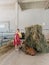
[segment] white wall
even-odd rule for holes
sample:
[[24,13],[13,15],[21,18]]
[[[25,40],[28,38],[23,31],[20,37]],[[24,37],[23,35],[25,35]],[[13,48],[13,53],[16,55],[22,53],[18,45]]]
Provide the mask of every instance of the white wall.
[[[21,31],[25,31],[25,28],[26,26],[34,25],[34,24],[42,24],[44,21],[46,25],[42,28],[49,29],[49,9],[45,10],[43,8],[41,11],[40,9],[30,9],[30,10],[25,10],[23,11],[20,9],[20,6],[19,9],[17,8],[18,7],[17,2],[16,5],[12,5],[12,6],[4,6],[4,7],[2,7],[0,6],[0,22],[4,21],[4,22],[6,21],[9,22],[10,21],[10,30],[11,32],[16,31],[17,25],[18,24],[18,26],[21,29]],[[17,16],[17,15],[19,15]],[[17,9],[18,9],[18,10]],[[19,10],[19,11],[18,11]]]
[[49,29],[49,9],[46,10],[42,9],[31,9],[29,10],[21,11],[20,9],[19,14],[19,27],[20,29],[24,29],[25,27],[30,26],[36,24],[40,24],[41,26],[44,22],[46,25],[42,27],[45,29]]
[[10,22],[10,30],[11,32],[15,31],[16,25],[17,24],[16,17],[17,19],[16,15],[15,6],[13,4],[12,6],[8,5],[9,6],[0,6],[0,22],[8,22],[6,23]]

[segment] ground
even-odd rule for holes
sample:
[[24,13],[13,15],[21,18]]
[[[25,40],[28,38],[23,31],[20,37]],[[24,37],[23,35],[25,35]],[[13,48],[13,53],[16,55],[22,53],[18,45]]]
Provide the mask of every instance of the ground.
[[11,50],[11,51],[0,57],[0,65],[49,65],[49,53],[45,54],[38,54],[35,56],[26,55],[26,54],[21,51],[22,52],[18,52],[14,50]]

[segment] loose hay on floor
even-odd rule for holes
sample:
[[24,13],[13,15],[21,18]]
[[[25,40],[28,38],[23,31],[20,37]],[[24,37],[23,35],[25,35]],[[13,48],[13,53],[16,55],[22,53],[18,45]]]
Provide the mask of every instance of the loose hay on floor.
[[6,53],[10,50],[14,48],[14,47],[12,43],[13,42],[8,42],[8,44],[4,45],[1,47],[0,48],[0,56]]

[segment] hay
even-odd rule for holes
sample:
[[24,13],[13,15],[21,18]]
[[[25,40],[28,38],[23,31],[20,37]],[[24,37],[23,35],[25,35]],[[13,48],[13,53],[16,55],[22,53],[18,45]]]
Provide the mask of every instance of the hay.
[[9,44],[4,45],[1,47],[0,48],[0,56],[6,53],[10,50],[14,48],[13,44],[14,43],[10,41],[10,42],[7,43]]

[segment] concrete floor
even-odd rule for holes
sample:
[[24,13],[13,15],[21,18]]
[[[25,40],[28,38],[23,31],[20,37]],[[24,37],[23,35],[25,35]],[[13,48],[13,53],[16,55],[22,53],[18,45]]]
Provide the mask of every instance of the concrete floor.
[[38,54],[35,56],[26,55],[25,53],[21,52],[20,53],[15,51],[14,49],[13,51],[12,51],[9,53],[7,53],[1,57],[0,58],[0,65],[49,65],[49,53],[45,54]]

